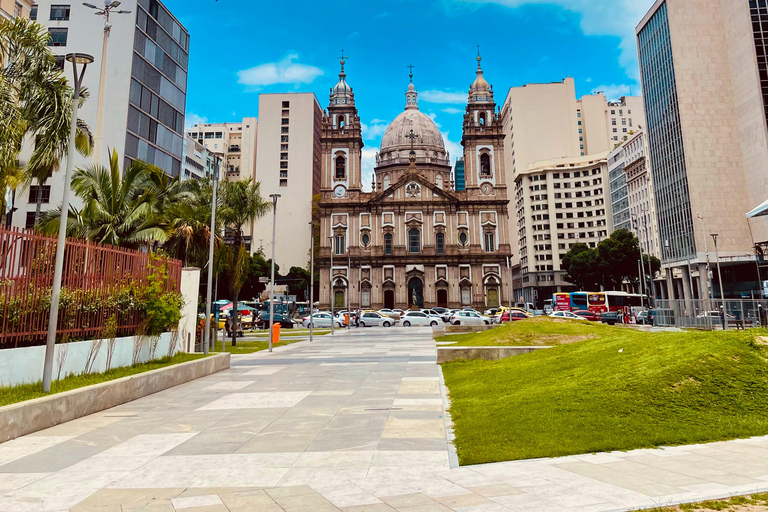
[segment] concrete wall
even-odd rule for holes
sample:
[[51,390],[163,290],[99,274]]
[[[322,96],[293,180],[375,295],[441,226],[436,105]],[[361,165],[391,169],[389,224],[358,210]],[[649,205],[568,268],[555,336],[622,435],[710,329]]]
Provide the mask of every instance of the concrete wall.
[[[0,355],[0,387],[34,383],[42,380],[45,346],[35,346],[22,348],[1,350]],[[96,340],[55,345],[53,379],[63,378],[68,375],[84,373],[87,358],[92,346]],[[131,366],[133,362],[134,337],[116,338],[111,368]],[[91,373],[101,373],[106,371],[107,348],[108,342],[104,340],[93,365]],[[171,333],[164,333],[160,338],[155,351],[155,359],[168,356],[170,352]],[[151,340],[145,337],[138,361],[145,362],[150,360]],[[183,349],[180,338],[173,353],[178,352]]]
[[222,371],[230,367],[230,354],[221,354],[214,356],[86,387],[6,406],[0,408],[0,443],[123,404],[178,385]]
[[181,312],[181,318],[178,329],[180,337],[179,343],[183,350],[187,352],[194,352],[196,330],[200,280],[201,272],[199,268],[183,268],[182,273],[180,291],[184,299],[184,305]]

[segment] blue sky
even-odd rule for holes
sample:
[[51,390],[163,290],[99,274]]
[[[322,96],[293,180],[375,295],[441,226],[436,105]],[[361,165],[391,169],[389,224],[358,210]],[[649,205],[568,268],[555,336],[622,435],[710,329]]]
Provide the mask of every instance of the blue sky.
[[315,92],[322,107],[328,106],[328,90],[337,82],[342,47],[347,57],[347,80],[354,89],[365,135],[364,166],[369,173],[385,127],[404,107],[409,62],[414,64],[414,81],[420,93],[420,109],[433,117],[443,133],[453,159],[460,154],[462,114],[469,85],[473,82],[479,43],[486,77],[494,87],[497,103],[502,103],[508,88],[528,83],[558,81],[569,75],[575,78],[578,96],[602,89],[612,99],[628,93],[640,93],[634,28],[654,0],[283,0],[279,2],[252,0],[164,0],[166,4],[191,33],[187,122],[226,122],[257,115],[259,92]]

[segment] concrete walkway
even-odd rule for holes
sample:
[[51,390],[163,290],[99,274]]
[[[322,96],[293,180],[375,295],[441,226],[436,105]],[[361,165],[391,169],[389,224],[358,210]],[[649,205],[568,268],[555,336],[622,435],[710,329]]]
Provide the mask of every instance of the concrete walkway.
[[443,393],[430,329],[360,329],[279,348],[275,352],[234,357],[233,369],[91,416],[0,445],[0,512],[55,511],[87,512],[170,511],[201,512],[328,512],[527,511],[608,511],[633,509],[768,490],[768,437],[679,448],[578,456],[454,468],[447,440]]

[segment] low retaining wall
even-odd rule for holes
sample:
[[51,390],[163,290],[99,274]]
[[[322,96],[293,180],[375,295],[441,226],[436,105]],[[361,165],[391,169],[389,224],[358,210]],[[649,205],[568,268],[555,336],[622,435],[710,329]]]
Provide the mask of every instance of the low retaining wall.
[[437,363],[440,364],[458,360],[486,360],[491,361],[504,359],[533,352],[538,350],[547,349],[553,347],[510,347],[506,346],[494,347],[439,347],[437,349]]
[[227,353],[147,372],[107,382],[6,406],[0,408],[0,443],[126,403],[175,386],[225,370],[230,368],[230,354]]

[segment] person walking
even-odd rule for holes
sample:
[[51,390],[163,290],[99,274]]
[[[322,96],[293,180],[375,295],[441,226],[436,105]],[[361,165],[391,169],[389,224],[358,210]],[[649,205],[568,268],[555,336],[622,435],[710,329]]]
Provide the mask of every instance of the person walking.
[[720,309],[720,316],[722,328],[724,330],[726,330],[726,317],[724,308],[721,304]]
[[759,306],[758,304],[758,311],[760,326],[765,329],[767,321],[766,312],[761,303]]

